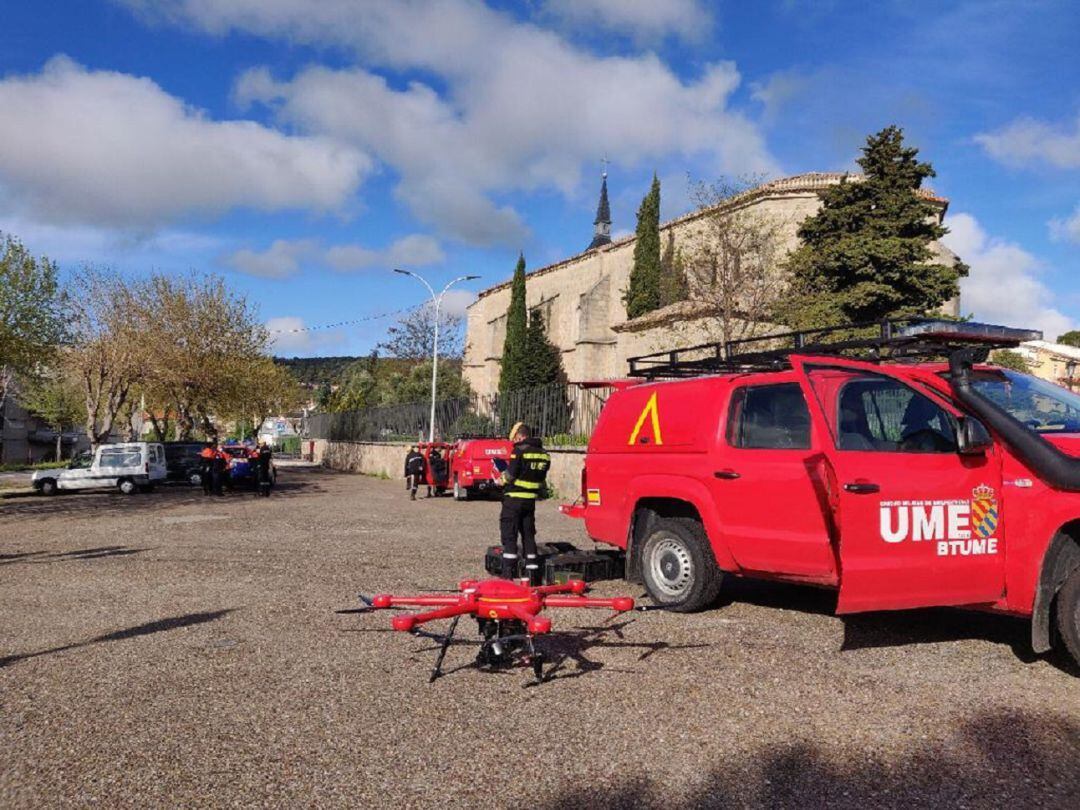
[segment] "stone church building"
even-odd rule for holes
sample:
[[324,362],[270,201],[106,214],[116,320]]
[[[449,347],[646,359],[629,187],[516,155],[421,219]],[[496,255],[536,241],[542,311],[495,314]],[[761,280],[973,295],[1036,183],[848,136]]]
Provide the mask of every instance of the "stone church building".
[[[632,267],[635,236],[610,240],[611,221],[604,174],[592,243],[583,252],[527,274],[527,308],[542,312],[550,339],[561,350],[564,368],[571,382],[623,377],[627,371],[627,357],[717,339],[714,317],[704,317],[693,301],[679,302],[628,321],[623,297]],[[748,191],[726,203],[724,208],[752,210],[779,223],[780,255],[785,255],[798,245],[797,228],[802,221],[820,208],[819,192],[846,177],[839,173],[810,173],[771,181]],[[483,395],[497,392],[510,292],[509,280],[483,291],[469,309],[463,372],[474,391]],[[667,245],[670,232],[676,246],[689,246],[700,233],[705,219],[716,211],[696,211],[660,225],[661,245]],[[923,188],[920,193],[933,207],[939,222],[945,217],[948,201]],[[937,261],[951,265],[957,257],[936,241],[931,247]],[[946,312],[959,315],[959,300],[948,302]],[[846,175],[850,181],[859,177]]]

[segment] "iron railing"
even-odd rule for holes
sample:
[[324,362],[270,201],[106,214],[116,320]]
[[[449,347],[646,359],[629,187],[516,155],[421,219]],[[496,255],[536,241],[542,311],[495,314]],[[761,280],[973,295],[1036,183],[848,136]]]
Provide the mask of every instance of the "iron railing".
[[[554,384],[506,393],[436,401],[435,432],[437,438],[451,440],[464,435],[492,437],[506,435],[513,424],[520,421],[529,424],[548,444],[574,445],[585,444],[594,427],[611,388],[584,387],[576,384]],[[305,420],[303,431],[305,438],[338,441],[414,441],[427,439],[431,402],[417,402],[342,412],[310,414]]]

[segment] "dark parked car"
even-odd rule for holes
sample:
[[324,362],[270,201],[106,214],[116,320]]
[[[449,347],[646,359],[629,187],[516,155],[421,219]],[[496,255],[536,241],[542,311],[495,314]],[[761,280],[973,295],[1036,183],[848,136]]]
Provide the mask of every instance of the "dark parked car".
[[164,444],[165,449],[167,476],[167,481],[189,483],[196,486],[201,484],[200,461],[199,455],[205,444],[198,442],[168,442]]

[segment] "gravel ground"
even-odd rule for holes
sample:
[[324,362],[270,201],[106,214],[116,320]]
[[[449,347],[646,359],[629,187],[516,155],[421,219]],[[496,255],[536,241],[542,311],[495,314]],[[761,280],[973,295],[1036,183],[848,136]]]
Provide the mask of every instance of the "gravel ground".
[[[1080,680],[1059,661],[1031,656],[1023,621],[945,610],[837,619],[826,591],[735,581],[718,608],[689,617],[652,611],[605,624],[606,613],[559,611],[548,649],[561,663],[550,682],[536,688],[524,670],[492,675],[471,668],[475,647],[456,643],[447,655],[448,676],[428,686],[433,642],[388,632],[389,614],[335,615],[333,609],[355,606],[354,593],[452,586],[461,577],[481,575],[481,551],[495,539],[497,503],[407,500],[401,483],[292,468],[269,501],[243,495],[210,500],[187,488],[133,496],[83,494],[0,501],[0,806],[215,806],[563,807],[1076,806],[1080,803]],[[544,503],[540,520],[542,539],[585,542],[579,526]],[[602,582],[597,593],[641,595],[640,586]]]

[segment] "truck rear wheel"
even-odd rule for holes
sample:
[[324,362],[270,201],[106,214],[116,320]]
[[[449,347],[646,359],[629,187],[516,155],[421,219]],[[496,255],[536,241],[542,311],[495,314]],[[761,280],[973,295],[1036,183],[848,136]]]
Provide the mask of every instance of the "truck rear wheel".
[[1080,568],[1073,570],[1058,593],[1056,601],[1057,605],[1056,616],[1057,629],[1067,651],[1076,665],[1080,667]]
[[691,518],[657,518],[643,544],[641,554],[641,570],[645,586],[654,602],[676,612],[693,612],[707,607],[715,601],[722,585],[723,573],[717,566],[703,528],[699,522]]
[[137,490],[136,484],[130,479],[121,479],[118,484],[118,488],[121,493],[125,495],[133,495]]

